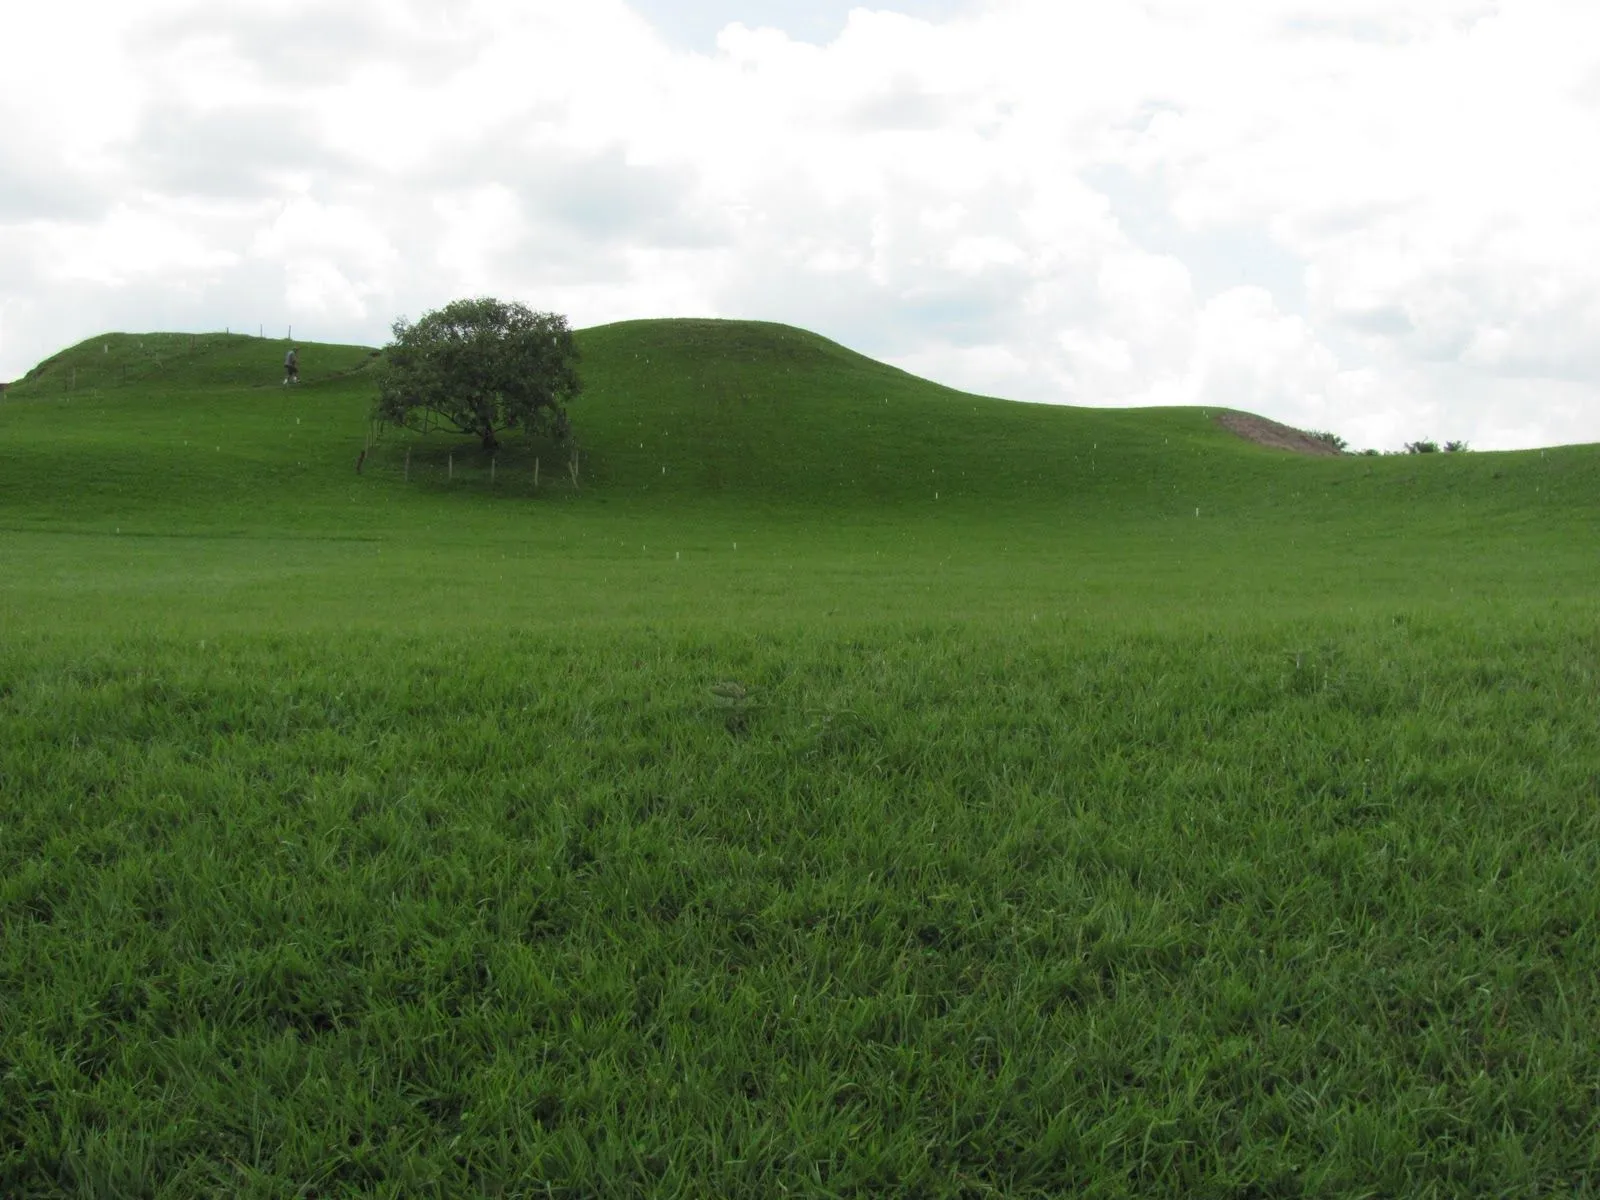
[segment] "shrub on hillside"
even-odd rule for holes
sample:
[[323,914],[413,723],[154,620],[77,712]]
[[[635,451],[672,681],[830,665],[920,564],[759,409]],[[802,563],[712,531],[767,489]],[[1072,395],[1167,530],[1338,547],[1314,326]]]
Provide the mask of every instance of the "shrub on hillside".
[[1327,431],[1310,431],[1309,436],[1315,440],[1324,443],[1340,454],[1347,453],[1348,445],[1346,440],[1335,433]]

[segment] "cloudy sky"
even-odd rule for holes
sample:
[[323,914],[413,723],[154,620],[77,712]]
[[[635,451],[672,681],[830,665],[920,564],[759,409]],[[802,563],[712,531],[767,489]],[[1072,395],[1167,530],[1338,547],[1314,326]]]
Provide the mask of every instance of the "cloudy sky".
[[1092,405],[1228,404],[1387,449],[1418,437],[1463,438],[1485,450],[1600,439],[1600,2],[1581,0],[893,0],[868,8],[824,0],[148,0],[5,4],[0,33],[0,380],[69,343],[108,329],[244,330],[381,344],[391,322],[469,294],[493,294],[566,313],[577,326],[640,316],[707,315],[790,321],[938,381],[1010,398]]

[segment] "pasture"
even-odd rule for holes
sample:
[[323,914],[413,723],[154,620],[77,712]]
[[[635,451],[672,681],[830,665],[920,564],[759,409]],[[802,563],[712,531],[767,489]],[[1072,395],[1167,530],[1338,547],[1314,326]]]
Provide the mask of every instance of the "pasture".
[[757,323],[660,321],[585,330],[577,480],[559,446],[513,440],[492,463],[467,439],[382,432],[361,466],[375,361],[367,348],[302,345],[300,388],[279,387],[282,345],[234,335],[108,335],[64,352],[0,396],[0,1194],[22,1196],[1578,1196],[1600,1192],[1600,628],[1596,622],[1600,451],[1586,446],[1506,454],[1310,459],[1249,445],[1197,410],[1067,410],[966,396],[902,374],[800,331]]

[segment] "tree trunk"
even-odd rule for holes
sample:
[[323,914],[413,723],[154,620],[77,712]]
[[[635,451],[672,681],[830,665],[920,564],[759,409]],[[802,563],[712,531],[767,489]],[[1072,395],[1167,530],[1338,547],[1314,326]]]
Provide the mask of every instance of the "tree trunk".
[[482,434],[482,445],[485,451],[492,452],[498,449],[499,445],[495,431],[491,428],[484,430]]

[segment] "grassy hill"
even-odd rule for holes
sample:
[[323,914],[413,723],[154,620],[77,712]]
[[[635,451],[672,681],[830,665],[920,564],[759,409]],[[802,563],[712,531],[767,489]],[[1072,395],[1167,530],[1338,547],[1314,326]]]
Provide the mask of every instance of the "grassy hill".
[[[875,613],[888,596],[944,616],[947,602],[1136,619],[1141,613],[1255,619],[1257,614],[1395,607],[1517,587],[1556,599],[1583,593],[1600,499],[1600,453],[1590,446],[1504,454],[1313,459],[1258,447],[1224,430],[1202,410],[1097,410],[1023,404],[961,394],[889,368],[801,330],[746,321],[639,321],[581,331],[585,393],[573,411],[581,447],[581,488],[572,488],[562,448],[514,437],[492,464],[471,438],[384,432],[356,475],[370,436],[372,349],[302,344],[303,386],[281,387],[282,344],[236,335],[104,335],[61,353],[14,385],[0,404],[0,524],[17,535],[73,534],[71,543],[37,536],[30,542],[61,577],[93,582],[54,599],[57,621],[99,623],[125,608],[115,594],[150,559],[125,539],[159,536],[235,602],[200,601],[197,616],[254,624],[282,619],[383,624],[408,593],[406,583],[370,587],[425,553],[441,568],[429,585],[438,602],[472,614],[485,559],[494,562],[515,616],[590,620],[631,613],[647,594],[671,610]],[[664,556],[692,566],[663,599],[653,576]],[[42,582],[13,578],[0,602]],[[179,589],[171,612],[190,610],[195,592]],[[867,592],[827,585],[844,570]],[[1148,603],[1118,603],[1131,580]],[[788,575],[820,558],[801,589]]]
[[745,322],[650,321],[582,330],[581,481],[574,489],[558,447],[515,440],[491,463],[471,440],[383,432],[366,458],[373,350],[302,343],[302,387],[281,387],[282,343],[237,336],[106,335],[60,353],[0,395],[0,1195],[1215,1196],[1595,1194],[1600,1006],[1600,659],[1597,448],[1376,459],[1301,458],[1245,443],[1196,410],[1101,411],[1005,403],[923,382],[796,329]]
[[[1265,514],[1339,525],[1371,519],[1442,522],[1494,513],[1596,511],[1600,456],[1588,447],[1487,455],[1311,460],[1251,445],[1196,409],[1101,410],[1027,404],[971,396],[915,378],[801,330],[749,321],[633,321],[580,332],[586,393],[575,407],[585,481],[605,500],[723,500],[770,506],[926,513],[932,506],[1139,518]],[[157,507],[170,494],[175,522],[206,518],[202,501],[247,497],[249,513],[300,512],[329,483],[323,473],[354,459],[365,444],[374,349],[303,344],[303,388],[280,387],[280,345],[238,335],[118,335],[94,338],[43,363],[6,393],[3,429],[14,458],[0,497],[15,515],[48,493],[51,473],[89,487],[69,504],[40,505],[40,516],[93,518],[95,494]],[[378,487],[392,485],[410,448],[417,482],[431,485],[451,457],[463,483],[485,481],[488,460],[472,440],[401,433],[382,441],[373,464]],[[501,454],[498,496],[529,498],[534,456],[553,468],[542,475],[560,495],[559,449],[514,438]]]

